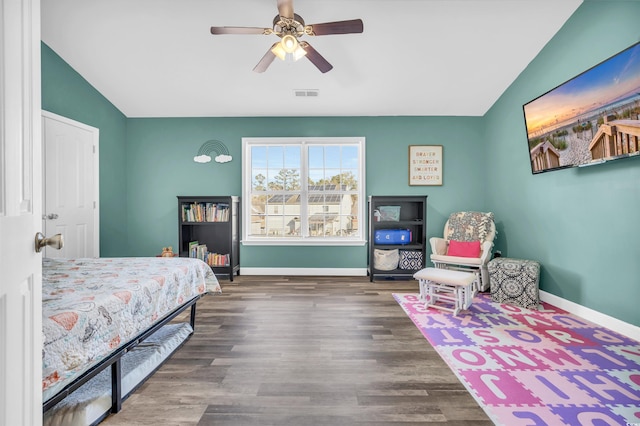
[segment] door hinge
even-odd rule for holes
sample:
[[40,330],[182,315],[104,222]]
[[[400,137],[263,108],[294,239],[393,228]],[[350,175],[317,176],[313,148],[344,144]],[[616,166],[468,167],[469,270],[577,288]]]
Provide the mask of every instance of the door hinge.
[[93,204],[93,208],[96,209],[96,201],[94,201]]

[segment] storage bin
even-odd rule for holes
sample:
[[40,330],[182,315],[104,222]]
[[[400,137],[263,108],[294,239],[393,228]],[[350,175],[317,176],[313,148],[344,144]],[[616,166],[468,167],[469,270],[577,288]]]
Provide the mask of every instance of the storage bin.
[[407,229],[383,229],[379,230],[376,230],[374,236],[375,244],[386,244],[390,245],[397,244],[409,244],[412,239],[412,235],[411,230]]
[[397,249],[386,250],[380,249],[374,249],[374,259],[373,264],[375,269],[387,271],[393,270],[398,268],[399,258],[399,250]]
[[378,210],[380,214],[380,221],[399,221],[400,215],[401,206],[378,206]]
[[421,251],[409,250],[400,250],[399,255],[399,269],[408,270],[418,270],[424,268],[423,259],[423,254]]

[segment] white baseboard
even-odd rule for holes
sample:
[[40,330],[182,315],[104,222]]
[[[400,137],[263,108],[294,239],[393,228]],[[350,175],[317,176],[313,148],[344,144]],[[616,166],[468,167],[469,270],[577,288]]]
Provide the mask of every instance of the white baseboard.
[[635,340],[640,341],[640,327],[630,324],[607,315],[583,306],[544,291],[540,291],[540,299],[545,302],[592,322],[603,326]]
[[241,267],[241,275],[248,275],[281,276],[367,276],[367,268],[272,268],[250,267]]

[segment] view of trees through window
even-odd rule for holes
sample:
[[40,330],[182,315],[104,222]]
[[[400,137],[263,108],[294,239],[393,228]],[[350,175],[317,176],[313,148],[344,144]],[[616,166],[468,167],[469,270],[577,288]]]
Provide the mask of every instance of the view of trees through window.
[[250,197],[251,217],[249,235],[254,237],[297,238],[304,237],[333,238],[342,237],[351,238],[359,236],[359,225],[362,212],[360,200],[360,147],[356,144],[315,144],[257,145],[251,146],[251,193]]

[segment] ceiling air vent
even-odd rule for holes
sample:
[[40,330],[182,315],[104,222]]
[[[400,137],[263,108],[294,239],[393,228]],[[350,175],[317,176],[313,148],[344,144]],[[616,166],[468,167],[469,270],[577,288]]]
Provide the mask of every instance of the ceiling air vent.
[[294,95],[297,97],[315,97],[319,96],[319,90],[315,89],[294,89]]

